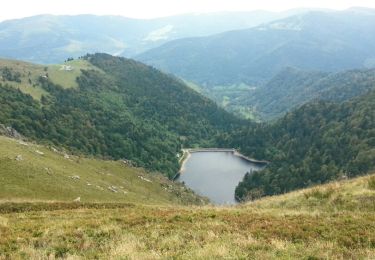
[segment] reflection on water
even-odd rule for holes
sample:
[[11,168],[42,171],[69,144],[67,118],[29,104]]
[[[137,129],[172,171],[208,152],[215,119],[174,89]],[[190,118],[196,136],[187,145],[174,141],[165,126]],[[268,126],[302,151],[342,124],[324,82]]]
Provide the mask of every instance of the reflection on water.
[[234,192],[237,185],[242,180],[245,173],[254,170],[260,169],[260,167],[241,158],[236,156],[231,152],[212,152],[193,152],[186,162],[178,180],[185,183],[185,184],[199,194],[208,197],[214,204],[232,204],[236,203],[234,196]]

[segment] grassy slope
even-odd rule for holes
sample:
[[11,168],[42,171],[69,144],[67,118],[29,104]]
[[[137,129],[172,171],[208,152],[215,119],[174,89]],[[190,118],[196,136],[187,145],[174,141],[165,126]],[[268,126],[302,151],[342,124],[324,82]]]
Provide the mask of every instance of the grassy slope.
[[81,69],[89,70],[90,69],[96,70],[100,72],[101,70],[93,65],[87,61],[83,60],[78,60],[68,61],[63,64],[67,66],[71,66],[72,70],[68,71],[62,69],[62,65],[59,64],[46,66],[42,65],[38,65],[26,62],[12,60],[0,59],[0,68],[5,67],[11,68],[15,72],[21,72],[21,83],[14,82],[8,81],[0,81],[0,83],[8,84],[16,88],[20,89],[23,93],[30,94],[35,100],[40,100],[42,95],[49,95],[38,83],[38,78],[47,74],[48,73],[49,78],[52,82],[61,86],[65,88],[72,88],[79,87],[75,79],[81,75]]
[[[264,199],[251,203],[235,207],[227,207],[166,205],[175,200],[156,183],[156,179],[146,176],[154,181],[150,183],[142,181],[138,176],[141,170],[128,168],[116,162],[108,162],[74,157],[70,160],[65,159],[62,155],[34,145],[24,146],[11,139],[1,138],[1,165],[13,165],[14,169],[2,167],[1,187],[5,187],[7,193],[13,197],[23,198],[24,202],[4,202],[0,204],[0,257],[41,259],[48,257],[92,258],[129,259],[155,259],[167,257],[198,259],[230,258],[287,259],[294,258],[303,259],[337,258],[375,258],[375,175],[344,181]],[[33,188],[41,201],[27,203],[24,196],[12,189],[12,185],[4,183],[13,183],[13,187],[27,186],[27,175],[34,176],[35,182]],[[103,186],[118,185],[125,180],[124,189],[129,190],[128,194],[114,194],[108,191],[98,191],[86,185],[87,181]],[[82,196],[83,201],[103,201],[98,204],[48,201],[57,198],[59,194],[69,202],[77,196]],[[41,187],[51,185],[54,181],[56,191],[47,197]],[[81,180],[75,181],[67,177],[74,174],[81,174]],[[24,161],[15,161],[14,157],[22,153]],[[53,172],[50,176],[42,167],[51,167]],[[35,153],[35,149],[44,152],[44,157]],[[122,203],[105,203],[110,202],[136,202],[132,204]],[[149,197],[145,196],[145,189],[150,191]],[[1,198],[7,198],[2,190]],[[38,184],[36,178],[43,182]]]
[[[134,168],[127,166],[122,162],[99,160],[70,155],[68,159],[63,151],[54,151],[55,148],[50,148],[0,136],[0,201],[48,200],[71,201],[80,196],[82,202],[125,202],[149,204],[170,204],[194,202],[197,198],[183,187],[172,183],[165,178],[156,174],[150,175],[140,168]],[[115,186],[118,193],[110,190],[110,186]],[[22,160],[15,160],[20,155]],[[73,177],[79,175],[79,180]],[[140,178],[144,176],[147,180]]]

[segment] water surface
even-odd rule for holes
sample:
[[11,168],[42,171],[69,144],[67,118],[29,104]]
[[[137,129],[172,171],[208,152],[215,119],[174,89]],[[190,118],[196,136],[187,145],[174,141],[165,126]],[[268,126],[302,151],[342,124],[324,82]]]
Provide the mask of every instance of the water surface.
[[215,204],[235,204],[234,192],[236,187],[246,173],[252,170],[257,170],[261,167],[235,155],[231,152],[218,152],[206,151],[204,152],[193,152],[185,163],[178,181],[183,182],[197,193],[207,197]]

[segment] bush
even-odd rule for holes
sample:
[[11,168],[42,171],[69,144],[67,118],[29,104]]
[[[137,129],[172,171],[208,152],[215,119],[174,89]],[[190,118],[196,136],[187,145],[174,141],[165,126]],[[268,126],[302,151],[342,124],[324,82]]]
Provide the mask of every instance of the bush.
[[313,198],[320,200],[325,200],[330,198],[334,192],[334,190],[331,186],[330,188],[324,189],[315,188],[311,190],[304,193],[305,198],[308,199],[312,197]]
[[368,181],[368,189],[373,190],[375,190],[375,176],[372,176]]

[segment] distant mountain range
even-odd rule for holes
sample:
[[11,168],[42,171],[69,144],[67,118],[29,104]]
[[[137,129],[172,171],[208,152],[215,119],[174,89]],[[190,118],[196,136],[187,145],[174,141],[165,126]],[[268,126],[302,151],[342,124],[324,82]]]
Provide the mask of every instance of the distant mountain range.
[[240,12],[230,12],[206,14],[191,14],[147,20],[129,18],[118,16],[100,16],[88,15],[66,16],[40,15],[22,19],[5,21],[0,24],[0,57],[25,60],[38,63],[60,63],[69,57],[76,57],[95,52],[104,52],[115,55],[130,57],[171,40],[187,37],[205,36],[231,30],[248,28],[277,19],[308,11],[304,9],[297,9],[279,13],[264,11]]
[[375,11],[371,9],[357,8],[352,8],[347,10],[334,12],[318,11],[308,12],[258,26],[254,28],[227,32],[207,37],[193,38],[175,40],[137,56],[139,60],[203,86],[225,86],[243,84],[261,86],[285,67],[294,67],[304,70],[330,71],[331,72],[356,68],[375,67]]

